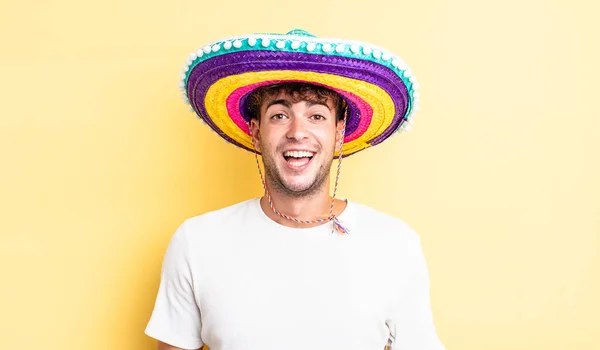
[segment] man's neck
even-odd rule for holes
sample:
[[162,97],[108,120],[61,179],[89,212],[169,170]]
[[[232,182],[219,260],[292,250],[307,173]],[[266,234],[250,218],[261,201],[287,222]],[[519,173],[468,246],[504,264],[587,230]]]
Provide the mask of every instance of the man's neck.
[[[275,209],[281,213],[293,218],[304,221],[310,221],[320,219],[326,219],[329,215],[332,198],[328,194],[329,189],[326,185],[323,190],[309,196],[297,197],[288,196],[279,192],[268,189]],[[309,224],[299,223],[282,217],[273,212],[269,204],[267,196],[266,195],[261,198],[260,205],[267,216],[276,222],[282,225],[292,227],[313,227],[323,224],[319,223]],[[339,215],[345,208],[346,204],[344,201],[336,200],[334,206],[334,214]]]

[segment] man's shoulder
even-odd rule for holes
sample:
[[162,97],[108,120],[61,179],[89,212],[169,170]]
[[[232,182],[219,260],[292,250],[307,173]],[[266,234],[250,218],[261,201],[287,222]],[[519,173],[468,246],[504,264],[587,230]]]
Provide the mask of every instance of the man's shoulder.
[[206,231],[215,228],[221,228],[225,225],[234,223],[241,220],[248,215],[252,215],[250,212],[256,204],[257,198],[249,199],[217,209],[211,210],[207,212],[194,216],[188,218],[183,222],[186,227],[186,231],[191,232]]
[[362,203],[352,201],[353,211],[352,215],[356,225],[360,227],[361,231],[368,232],[368,234],[378,233],[384,235],[389,238],[396,239],[416,241],[420,240],[418,233],[404,220],[387,212]]

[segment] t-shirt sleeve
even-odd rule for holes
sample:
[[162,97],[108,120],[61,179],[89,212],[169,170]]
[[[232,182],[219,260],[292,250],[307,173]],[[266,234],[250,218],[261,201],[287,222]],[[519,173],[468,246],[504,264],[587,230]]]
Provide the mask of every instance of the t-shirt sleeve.
[[434,323],[430,301],[430,287],[429,276],[425,258],[419,237],[414,233],[407,260],[402,259],[402,263],[409,266],[408,276],[397,297],[391,318],[388,322],[391,338],[391,350],[445,350],[444,346],[438,337]]
[[163,260],[160,284],[153,311],[150,319],[145,330],[145,334],[170,345],[185,349],[200,349],[203,345],[201,338],[201,322],[200,311],[195,299],[191,256],[189,252],[189,248],[186,233],[186,223],[184,222],[177,230],[171,239]]

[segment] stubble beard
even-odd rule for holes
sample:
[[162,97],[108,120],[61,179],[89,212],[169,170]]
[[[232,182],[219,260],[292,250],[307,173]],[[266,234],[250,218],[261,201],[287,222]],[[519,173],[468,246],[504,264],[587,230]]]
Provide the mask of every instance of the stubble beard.
[[271,188],[271,191],[276,191],[286,196],[298,198],[311,196],[319,192],[324,186],[329,177],[331,166],[333,161],[333,157],[328,157],[329,161],[321,165],[318,170],[312,183],[304,188],[294,188],[285,183],[277,166],[275,161],[272,157],[263,155],[262,159],[264,164],[266,177]]

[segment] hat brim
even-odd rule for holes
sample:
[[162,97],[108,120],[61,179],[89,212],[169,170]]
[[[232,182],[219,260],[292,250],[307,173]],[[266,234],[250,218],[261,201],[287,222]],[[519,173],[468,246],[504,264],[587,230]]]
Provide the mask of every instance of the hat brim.
[[408,118],[414,97],[408,71],[395,67],[391,56],[385,61],[379,52],[379,62],[373,56],[365,57],[364,50],[355,55],[349,44],[344,51],[333,48],[324,53],[323,43],[315,46],[312,53],[306,50],[307,43],[296,44],[297,49],[292,51],[291,42],[277,41],[269,40],[272,47],[258,45],[253,49],[240,45],[239,51],[231,44],[217,44],[210,46],[210,52],[189,67],[185,81],[186,96],[195,112],[219,135],[236,146],[252,151],[251,137],[248,125],[251,118],[246,109],[246,99],[257,87],[283,82],[304,82],[326,87],[339,93],[349,103],[343,151],[344,157],[380,143],[399,130]]

